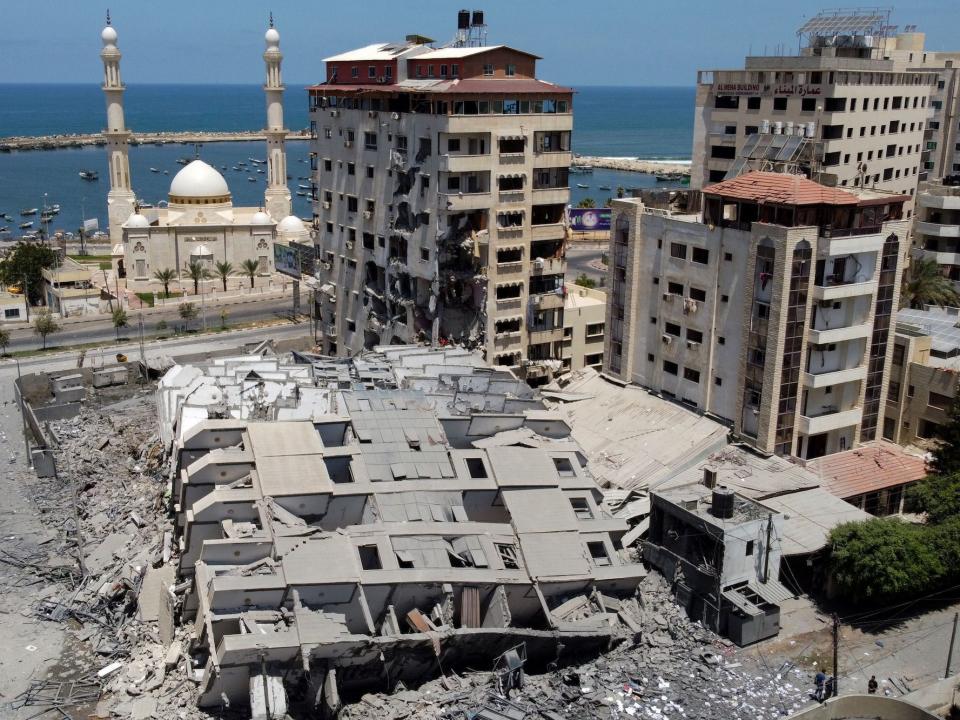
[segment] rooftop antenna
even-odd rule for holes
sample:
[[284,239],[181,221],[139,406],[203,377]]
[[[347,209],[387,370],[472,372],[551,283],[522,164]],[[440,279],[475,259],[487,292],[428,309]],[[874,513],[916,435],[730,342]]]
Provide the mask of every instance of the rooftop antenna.
[[111,21],[110,12],[109,8],[107,8],[106,13],[106,25],[109,26],[111,25]]

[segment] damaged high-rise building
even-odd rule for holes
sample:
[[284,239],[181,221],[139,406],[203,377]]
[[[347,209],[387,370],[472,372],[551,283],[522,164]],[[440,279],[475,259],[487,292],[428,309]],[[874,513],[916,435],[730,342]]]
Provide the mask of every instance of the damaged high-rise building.
[[485,349],[488,364],[524,367],[524,377],[535,381],[559,366],[563,336],[565,209],[569,201],[568,170],[571,160],[572,90],[535,78],[536,56],[504,45],[483,45],[484,30],[472,20],[451,44],[435,48],[431,40],[415,34],[400,42],[375,44],[326,58],[326,81],[309,88],[312,146],[314,212],[320,284],[317,300],[323,352],[343,356],[383,343],[452,342]]
[[510,371],[487,367],[477,352],[409,347],[382,347],[349,360],[300,355],[296,365],[267,357],[237,357],[169,370],[158,386],[161,435],[170,453],[171,503],[179,545],[176,615],[191,629],[189,649],[200,685],[201,706],[254,704],[254,716],[280,716],[289,696],[329,714],[351,693],[421,683],[442,668],[491,667],[499,655],[519,646],[531,663],[564,662],[610,646],[616,630],[607,616],[572,618],[568,608],[586,595],[611,604],[633,596],[646,570],[620,545],[629,525],[611,516],[566,422]]

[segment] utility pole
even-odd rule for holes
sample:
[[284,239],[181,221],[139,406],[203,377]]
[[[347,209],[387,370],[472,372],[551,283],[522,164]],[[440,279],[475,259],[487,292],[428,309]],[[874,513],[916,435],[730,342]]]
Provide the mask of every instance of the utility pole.
[[148,372],[145,356],[144,341],[144,326],[142,310],[138,317],[139,344],[140,360],[142,366],[141,379],[141,384],[145,379]]
[[24,273],[23,280],[23,287],[22,287],[25,304],[26,320],[29,324],[30,318],[30,303],[28,281],[28,277],[26,273]]
[[833,680],[832,696],[838,696],[839,674],[838,660],[839,654],[839,640],[840,622],[838,616],[834,613],[832,618],[833,622]]
[[957,633],[958,623],[958,618],[960,618],[960,613],[955,613],[954,617],[952,630],[948,652],[945,671],[944,678],[948,678],[950,675],[954,645]]
[[22,379],[19,358],[16,359],[18,380],[15,384],[15,392],[21,414],[27,466],[33,468],[32,456],[30,448],[29,434],[27,419],[25,413],[24,403],[22,391]]

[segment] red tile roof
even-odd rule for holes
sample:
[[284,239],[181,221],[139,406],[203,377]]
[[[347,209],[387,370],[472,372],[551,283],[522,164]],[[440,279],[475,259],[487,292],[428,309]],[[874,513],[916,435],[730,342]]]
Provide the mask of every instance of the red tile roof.
[[848,498],[870,492],[918,481],[927,475],[925,459],[908,453],[901,447],[885,441],[876,441],[850,451],[824,456],[807,464],[807,468],[820,476],[827,490],[841,498]]
[[837,205],[854,205],[859,202],[858,197],[852,193],[818,184],[802,176],[773,172],[753,171],[737,177],[708,186],[702,191],[708,195],[717,195],[727,198],[786,205],[814,205],[818,204]]

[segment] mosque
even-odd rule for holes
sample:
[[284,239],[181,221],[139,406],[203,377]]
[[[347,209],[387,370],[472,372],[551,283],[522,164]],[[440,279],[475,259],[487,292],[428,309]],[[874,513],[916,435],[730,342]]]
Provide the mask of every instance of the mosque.
[[120,77],[120,54],[117,44],[118,35],[108,16],[106,25],[101,34],[103,48],[100,54],[104,67],[103,91],[106,97],[107,127],[104,131],[109,161],[110,189],[108,196],[108,213],[114,272],[132,288],[155,284],[154,275],[159,270],[174,269],[182,280],[191,262],[196,261],[212,270],[216,262],[230,262],[237,271],[244,260],[257,260],[262,276],[273,273],[273,246],[275,241],[309,241],[309,226],[291,213],[291,197],[287,182],[285,139],[288,133],[283,120],[280,38],[272,19],[265,35],[266,101],[267,186],[262,207],[238,207],[233,205],[230,189],[224,177],[213,167],[198,158],[188,163],[172,178],[166,207],[141,211],[132,187],[129,160],[130,131],[125,127],[123,97],[125,88]]

